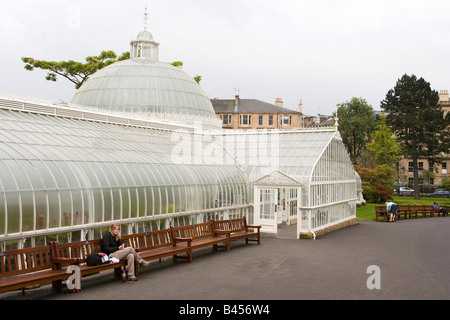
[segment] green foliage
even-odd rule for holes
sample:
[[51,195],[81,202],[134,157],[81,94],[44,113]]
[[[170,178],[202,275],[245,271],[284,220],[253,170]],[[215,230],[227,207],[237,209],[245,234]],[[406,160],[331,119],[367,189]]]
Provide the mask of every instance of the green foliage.
[[182,68],[183,66],[183,62],[181,61],[175,61],[171,63],[172,66],[173,64],[173,66]]
[[395,179],[395,170],[393,167],[384,164],[378,166],[374,169],[355,166],[355,170],[357,171],[360,176],[362,181],[363,195],[366,201],[373,203],[383,203],[387,200],[392,198],[393,194],[393,190],[392,186]]
[[[170,64],[176,67],[182,68],[183,66],[183,62],[181,61],[175,61]],[[198,75],[193,78],[199,85],[202,78],[202,77]]]
[[418,79],[415,75],[410,76],[405,74],[402,78],[397,81],[396,86],[388,91],[385,99],[381,103],[381,107],[387,112],[387,124],[391,126],[397,136],[398,142],[403,151],[405,157],[412,159],[413,164],[415,196],[417,200],[420,196],[419,189],[418,159],[427,159],[435,163],[442,163],[442,153],[448,153],[450,146],[450,114],[444,117],[444,113],[439,103],[439,95],[437,91],[431,89],[431,85],[422,78]]
[[202,77],[198,75],[194,77],[194,80],[199,84],[202,79]]
[[392,133],[391,129],[386,123],[386,117],[384,111],[380,117],[380,121],[376,131],[371,135],[372,139],[372,142],[367,143],[367,149],[375,155],[375,162],[379,165],[386,164],[390,166],[393,166],[400,160],[400,156],[402,151],[398,145],[395,137]]
[[418,79],[415,75],[410,76],[406,75],[398,80],[396,86],[388,92],[385,99],[381,102],[381,106],[387,113],[387,123],[391,125],[397,136],[399,144],[403,148],[405,156],[413,158],[427,158],[437,163],[442,159],[438,156],[442,152],[448,152],[450,145],[448,138],[449,134],[450,116],[444,117],[444,113],[439,103],[439,95],[437,91],[431,89],[431,85],[422,78]]
[[99,56],[90,56],[85,59],[86,63],[77,62],[72,60],[59,62],[53,61],[37,60],[30,57],[22,57],[21,59],[25,64],[25,70],[33,71],[36,68],[48,71],[48,72],[45,78],[49,81],[56,81],[58,76],[62,76],[75,84],[76,89],[80,88],[83,83],[88,79],[88,77],[97,71],[115,62],[127,59],[129,59],[130,55],[129,52],[125,52],[119,57],[112,51],[102,51]]
[[361,98],[352,98],[350,102],[346,102],[338,105],[337,114],[339,121],[339,130],[345,146],[353,163],[357,164],[362,152],[365,148],[366,144],[370,139],[370,134],[375,130],[376,124],[375,115],[371,106],[368,105],[367,101]]
[[442,184],[442,188],[444,188],[444,190],[449,191],[450,191],[450,179],[444,178]]
[[[393,199],[394,202],[400,205],[431,205],[438,200],[441,206],[450,206],[450,198],[439,198],[427,197],[417,200],[412,197],[406,196],[394,196]],[[376,216],[375,215],[375,208],[374,210],[375,205],[379,205],[381,204],[371,203],[370,202],[363,206],[356,208],[356,213],[358,220],[363,221],[375,221]]]

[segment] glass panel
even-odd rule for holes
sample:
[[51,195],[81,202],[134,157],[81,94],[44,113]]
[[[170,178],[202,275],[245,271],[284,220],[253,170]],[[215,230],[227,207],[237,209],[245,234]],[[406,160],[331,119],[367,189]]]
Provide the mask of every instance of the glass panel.
[[[4,193],[1,189],[0,192],[0,235],[4,235],[6,230],[5,229],[5,220],[6,216],[5,209],[5,198]],[[1,184],[0,182],[0,186],[1,188]]]
[[7,214],[8,227],[7,232],[10,233],[15,233],[20,232],[20,207],[19,194],[16,192],[6,192]]

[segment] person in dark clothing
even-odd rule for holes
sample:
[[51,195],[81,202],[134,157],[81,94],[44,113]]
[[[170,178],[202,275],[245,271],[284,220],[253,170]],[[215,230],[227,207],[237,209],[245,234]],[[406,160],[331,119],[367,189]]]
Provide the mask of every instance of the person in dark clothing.
[[395,220],[396,215],[398,210],[398,206],[396,203],[388,201],[386,201],[385,204],[386,204],[387,214],[390,214],[390,222],[394,222]]
[[434,202],[433,207],[434,211],[440,213],[442,213],[443,216],[448,216],[448,212],[442,207],[440,206],[438,202]]
[[126,247],[120,237],[120,225],[114,224],[110,227],[110,231],[106,233],[102,239],[101,244],[101,248],[102,252],[110,256],[110,258],[115,258],[119,260],[127,260],[127,266],[128,280],[132,281],[136,281],[138,279],[135,275],[135,263],[139,263],[139,266],[146,267],[150,265],[150,263],[142,259],[135,250],[131,247]]

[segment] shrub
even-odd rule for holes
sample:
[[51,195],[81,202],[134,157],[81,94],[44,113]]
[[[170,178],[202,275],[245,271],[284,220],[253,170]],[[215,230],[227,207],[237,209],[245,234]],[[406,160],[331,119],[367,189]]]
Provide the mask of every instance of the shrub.
[[375,169],[359,167],[354,167],[360,176],[362,181],[363,195],[367,202],[376,203],[382,203],[387,200],[392,199],[393,195],[393,189],[392,187],[395,175],[395,169],[387,165],[379,165]]

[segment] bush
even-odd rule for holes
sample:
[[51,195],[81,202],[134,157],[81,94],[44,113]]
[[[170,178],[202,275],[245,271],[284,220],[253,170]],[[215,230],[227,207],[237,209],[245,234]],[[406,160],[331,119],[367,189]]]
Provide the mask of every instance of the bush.
[[392,199],[393,195],[393,190],[392,186],[394,181],[395,173],[395,169],[387,165],[379,165],[375,169],[359,167],[354,167],[360,176],[362,181],[363,195],[367,202],[376,203],[383,203],[387,200]]

